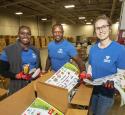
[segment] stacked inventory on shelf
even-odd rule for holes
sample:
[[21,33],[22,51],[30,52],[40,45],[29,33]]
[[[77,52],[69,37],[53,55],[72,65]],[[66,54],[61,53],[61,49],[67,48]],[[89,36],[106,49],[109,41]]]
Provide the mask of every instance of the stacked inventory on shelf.
[[[53,41],[55,39],[51,36],[31,36],[31,44],[35,46],[39,49],[42,48],[46,48],[48,46],[49,42]],[[4,48],[8,45],[15,43],[18,38],[18,36],[16,35],[0,35],[0,53],[3,49]],[[71,37],[63,37],[66,39],[71,42],[73,41],[73,38]]]
[[0,51],[1,53],[4,47],[5,49],[6,45],[5,39],[0,39]]
[[78,54],[81,59],[85,62],[86,62],[88,57],[87,54],[87,47],[83,45],[81,46],[78,45],[76,48],[77,48]]

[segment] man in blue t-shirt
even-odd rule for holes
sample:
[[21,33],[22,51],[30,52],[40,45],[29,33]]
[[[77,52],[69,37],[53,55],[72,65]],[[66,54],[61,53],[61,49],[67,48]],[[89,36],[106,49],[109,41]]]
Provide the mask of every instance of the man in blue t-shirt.
[[48,45],[48,57],[46,61],[46,65],[45,69],[46,73],[51,67],[51,70],[57,71],[58,70],[66,63],[70,61],[70,59],[73,59],[77,64],[81,72],[85,69],[85,65],[84,67],[82,60],[79,57],[77,52],[75,48],[71,43],[66,40],[63,39],[63,35],[64,31],[63,30],[63,26],[60,24],[55,24],[52,28],[52,32],[54,39],[54,41],[50,42]]

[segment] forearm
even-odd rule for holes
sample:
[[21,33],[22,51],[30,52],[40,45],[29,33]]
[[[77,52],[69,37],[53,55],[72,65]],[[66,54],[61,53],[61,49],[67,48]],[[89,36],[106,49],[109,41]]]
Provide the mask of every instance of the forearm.
[[0,75],[1,75],[6,78],[15,79],[15,74],[11,72],[9,72],[9,66],[10,66],[8,62],[0,60]]
[[80,72],[86,71],[85,65],[81,59],[81,57],[80,59],[77,55],[76,57],[73,57],[73,59],[77,64],[80,70]]
[[92,77],[92,70],[91,65],[88,65],[87,72],[88,75],[89,73]]

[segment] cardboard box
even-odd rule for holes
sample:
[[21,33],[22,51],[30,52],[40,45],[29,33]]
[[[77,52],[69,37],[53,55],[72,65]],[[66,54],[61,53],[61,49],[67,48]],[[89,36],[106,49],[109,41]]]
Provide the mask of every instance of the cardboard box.
[[[17,92],[11,96],[0,102],[0,115],[19,115],[25,111],[33,101],[35,98],[35,94],[34,92],[36,89],[38,97],[42,98],[44,100],[52,105],[67,115],[87,115],[88,111],[89,110],[81,110],[72,108],[68,102],[68,90],[66,89],[55,86],[54,86],[44,83],[45,80],[49,78],[46,77],[50,77],[52,74],[51,72],[43,76],[39,79],[29,84],[29,85],[22,89]],[[91,87],[91,92],[89,87],[89,92],[88,94],[88,87],[82,85],[78,90],[78,91],[74,97],[75,99],[73,99],[74,101],[71,103],[76,104],[78,103],[79,101],[81,106],[82,105],[89,106],[89,102],[91,97],[92,89]],[[87,101],[87,98],[81,98],[85,96],[83,95],[87,95],[88,96],[88,103],[84,103],[84,99],[85,100]],[[81,92],[79,91],[87,91],[87,92]],[[78,99],[79,97],[80,99],[80,100]],[[80,93],[82,94],[77,94]],[[76,102],[76,99],[75,101],[76,98],[77,100]],[[81,101],[82,99],[82,103]]]
[[0,100],[1,100],[7,96],[7,90],[2,88],[0,88]]

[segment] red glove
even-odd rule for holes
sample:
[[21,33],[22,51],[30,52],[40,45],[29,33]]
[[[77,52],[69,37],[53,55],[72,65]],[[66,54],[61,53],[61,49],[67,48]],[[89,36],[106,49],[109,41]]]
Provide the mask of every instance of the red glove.
[[86,73],[82,73],[79,75],[80,79],[91,79],[91,75]]
[[29,74],[25,74],[22,72],[21,72],[17,74],[16,77],[18,79],[30,80],[31,79],[31,75]]
[[105,84],[104,82],[104,87],[110,89],[114,89],[114,81],[111,81],[107,80]]

